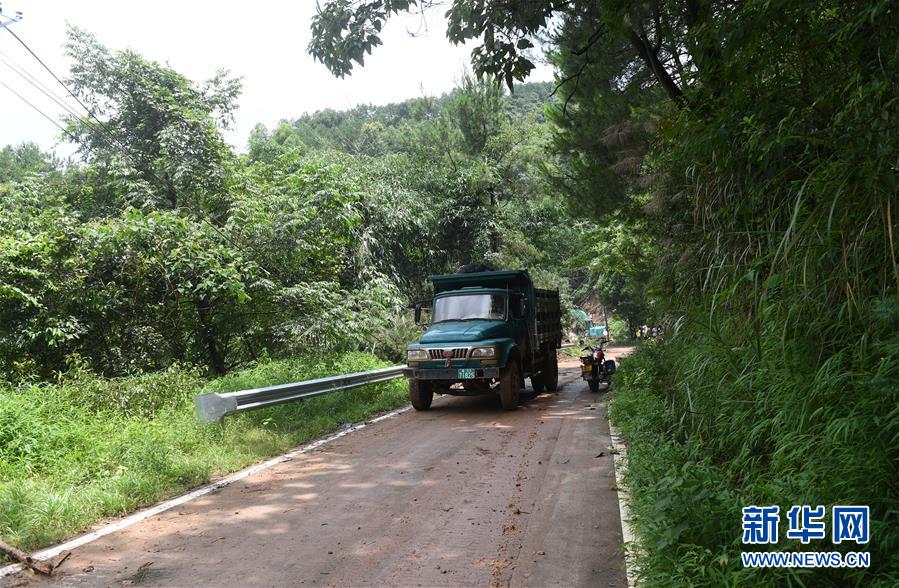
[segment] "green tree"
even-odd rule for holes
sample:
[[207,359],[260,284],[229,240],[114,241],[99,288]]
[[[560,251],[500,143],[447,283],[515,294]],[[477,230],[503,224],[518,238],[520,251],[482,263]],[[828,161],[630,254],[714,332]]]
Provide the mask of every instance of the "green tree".
[[495,84],[489,83],[480,83],[466,72],[458,89],[458,94],[452,105],[452,114],[464,140],[463,149],[470,156],[479,156],[486,146],[489,139],[496,134],[504,121],[501,88]]
[[68,344],[84,333],[85,328],[77,313],[73,312],[73,302],[81,297],[83,274],[77,263],[71,264],[72,237],[77,231],[78,220],[59,196],[45,191],[37,178],[31,178],[9,188],[0,187],[0,369],[7,374],[31,375],[36,372],[47,376],[55,369],[59,369],[69,348]]
[[91,117],[69,118],[69,130],[78,140],[85,158],[101,168],[96,188],[103,212],[129,205],[147,209],[187,210],[195,214],[219,216],[224,212],[228,178],[232,155],[219,130],[230,123],[240,89],[240,81],[227,78],[227,72],[221,71],[212,79],[198,86],[171,69],[146,59],[131,51],[110,51],[88,32],[70,26],[66,50],[72,62],[71,81],[73,90],[91,113]]
[[613,217],[607,222],[597,226],[582,237],[585,244],[584,251],[590,257],[583,260],[590,269],[593,279],[593,290],[604,305],[626,322],[631,333],[641,324],[650,322],[653,298],[650,293],[655,257],[652,239],[647,239],[645,234],[647,227],[645,223],[627,222]]
[[34,143],[23,143],[14,147],[10,145],[5,146],[0,152],[0,184],[23,180],[30,175],[39,175],[55,172],[60,165],[55,156],[45,153]]
[[[712,63],[720,47],[708,30],[715,20],[731,10],[728,2],[693,0],[684,3],[659,1],[643,3],[542,0],[510,4],[502,0],[453,0],[447,13],[447,38],[457,45],[475,39],[481,43],[472,51],[472,65],[477,76],[488,75],[505,82],[511,89],[514,81],[524,80],[535,67],[530,51],[534,46],[533,40],[546,33],[552,20],[589,19],[593,27],[584,44],[573,51],[587,65],[597,57],[591,51],[594,47],[614,43],[628,52],[627,67],[620,72],[626,80],[644,70],[650,72],[653,80],[675,101],[685,104],[682,87],[686,72],[712,70],[716,64]],[[380,33],[387,20],[397,13],[430,8],[432,2],[413,0],[331,0],[321,7],[312,24],[313,37],[308,50],[313,57],[326,65],[334,74],[342,77],[352,71],[355,63],[362,65],[365,55],[381,44]]]

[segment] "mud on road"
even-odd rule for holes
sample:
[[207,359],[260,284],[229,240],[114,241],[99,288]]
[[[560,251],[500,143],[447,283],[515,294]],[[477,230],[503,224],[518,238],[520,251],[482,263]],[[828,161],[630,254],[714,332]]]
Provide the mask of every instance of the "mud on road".
[[50,580],[24,573],[0,579],[2,586],[60,585],[65,586],[347,586],[370,585],[437,586],[626,586],[622,550],[622,536],[604,394],[591,394],[580,378],[576,358],[560,363],[560,392],[553,394],[523,394],[524,402],[516,412],[502,411],[496,398],[437,397],[430,412],[408,412],[360,430],[293,459],[77,549]]

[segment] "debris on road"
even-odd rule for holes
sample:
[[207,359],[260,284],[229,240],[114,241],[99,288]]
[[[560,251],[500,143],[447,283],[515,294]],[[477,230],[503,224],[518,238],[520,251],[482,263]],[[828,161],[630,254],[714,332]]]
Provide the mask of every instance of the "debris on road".
[[12,546],[0,541],[0,551],[6,554],[31,569],[35,571],[48,576],[52,574],[54,567],[51,563],[38,560],[35,559],[28,554]]

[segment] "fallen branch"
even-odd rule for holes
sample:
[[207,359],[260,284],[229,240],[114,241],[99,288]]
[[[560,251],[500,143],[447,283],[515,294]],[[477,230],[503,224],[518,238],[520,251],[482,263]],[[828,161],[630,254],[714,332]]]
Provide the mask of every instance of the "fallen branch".
[[0,542],[0,551],[8,555],[19,562],[37,572],[50,576],[54,568],[52,564],[35,559],[26,553],[1,541]]

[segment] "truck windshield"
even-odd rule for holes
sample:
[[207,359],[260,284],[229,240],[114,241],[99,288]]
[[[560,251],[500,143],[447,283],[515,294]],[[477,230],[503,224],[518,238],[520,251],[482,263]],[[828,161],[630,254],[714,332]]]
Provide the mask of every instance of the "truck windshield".
[[457,295],[439,298],[434,303],[432,323],[454,320],[483,319],[494,320],[503,320],[505,313],[505,296],[489,294],[478,294],[474,295]]

